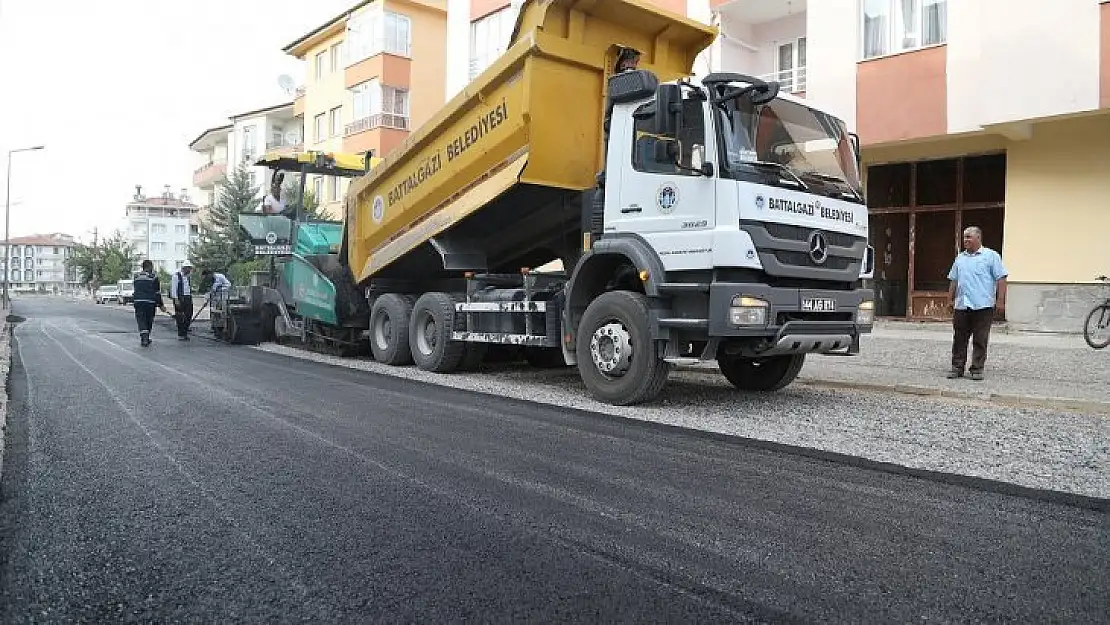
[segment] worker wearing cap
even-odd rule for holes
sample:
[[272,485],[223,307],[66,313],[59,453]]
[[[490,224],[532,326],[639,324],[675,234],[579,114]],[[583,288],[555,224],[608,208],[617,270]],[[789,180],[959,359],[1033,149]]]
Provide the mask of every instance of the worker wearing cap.
[[192,270],[192,265],[189,261],[185,261],[180,269],[173,274],[172,278],[170,295],[173,300],[178,331],[178,340],[189,341],[188,332],[192,320],[193,308],[191,285],[188,278]]

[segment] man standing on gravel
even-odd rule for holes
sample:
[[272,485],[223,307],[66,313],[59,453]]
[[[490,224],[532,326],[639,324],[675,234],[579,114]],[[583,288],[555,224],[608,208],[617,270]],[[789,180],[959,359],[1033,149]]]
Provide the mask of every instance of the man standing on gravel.
[[950,282],[949,295],[954,307],[953,321],[954,337],[952,351],[951,369],[948,375],[950,379],[962,377],[967,359],[967,341],[972,338],[973,350],[971,364],[968,369],[971,379],[981,380],[986,357],[988,341],[995,309],[1004,313],[1008,274],[998,253],[982,245],[982,233],[980,228],[972,226],[965,229],[963,233],[964,251],[957,256],[948,275]]

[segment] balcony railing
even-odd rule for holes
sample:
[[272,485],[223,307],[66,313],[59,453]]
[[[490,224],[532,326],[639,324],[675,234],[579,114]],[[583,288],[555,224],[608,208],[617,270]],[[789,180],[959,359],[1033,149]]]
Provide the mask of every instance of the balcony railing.
[[359,119],[345,126],[344,136],[347,137],[361,132],[378,128],[388,128],[400,130],[409,130],[409,118],[406,116],[384,113],[380,113]]
[[760,76],[758,77],[768,82],[775,81],[780,83],[782,91],[789,93],[800,93],[806,91],[806,66],[796,68],[788,69]]
[[304,143],[300,141],[294,142],[290,142],[283,139],[277,140],[272,139],[267,141],[266,146],[266,151],[274,150],[287,149],[293,151],[302,151]]
[[226,161],[213,161],[195,170],[193,178],[193,183],[195,187],[204,188],[212,186],[226,171]]

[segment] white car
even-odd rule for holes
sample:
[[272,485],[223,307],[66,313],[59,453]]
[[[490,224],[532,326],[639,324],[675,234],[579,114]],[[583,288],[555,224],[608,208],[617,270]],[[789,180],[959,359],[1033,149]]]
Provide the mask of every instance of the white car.
[[97,290],[94,297],[97,304],[103,304],[110,301],[115,302],[119,302],[119,292],[120,290],[118,285],[104,285]]
[[117,298],[119,304],[128,304],[132,303],[134,296],[134,280],[127,280],[121,280],[116,283],[119,288]]

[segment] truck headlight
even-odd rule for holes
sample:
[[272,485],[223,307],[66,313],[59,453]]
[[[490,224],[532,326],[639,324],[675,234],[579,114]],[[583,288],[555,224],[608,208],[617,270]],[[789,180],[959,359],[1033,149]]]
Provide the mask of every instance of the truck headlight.
[[870,299],[859,304],[857,311],[857,324],[867,326],[873,325],[874,317],[874,302]]
[[731,302],[729,312],[730,323],[735,326],[757,326],[766,325],[768,318],[769,302],[764,300],[748,296],[734,296]]

